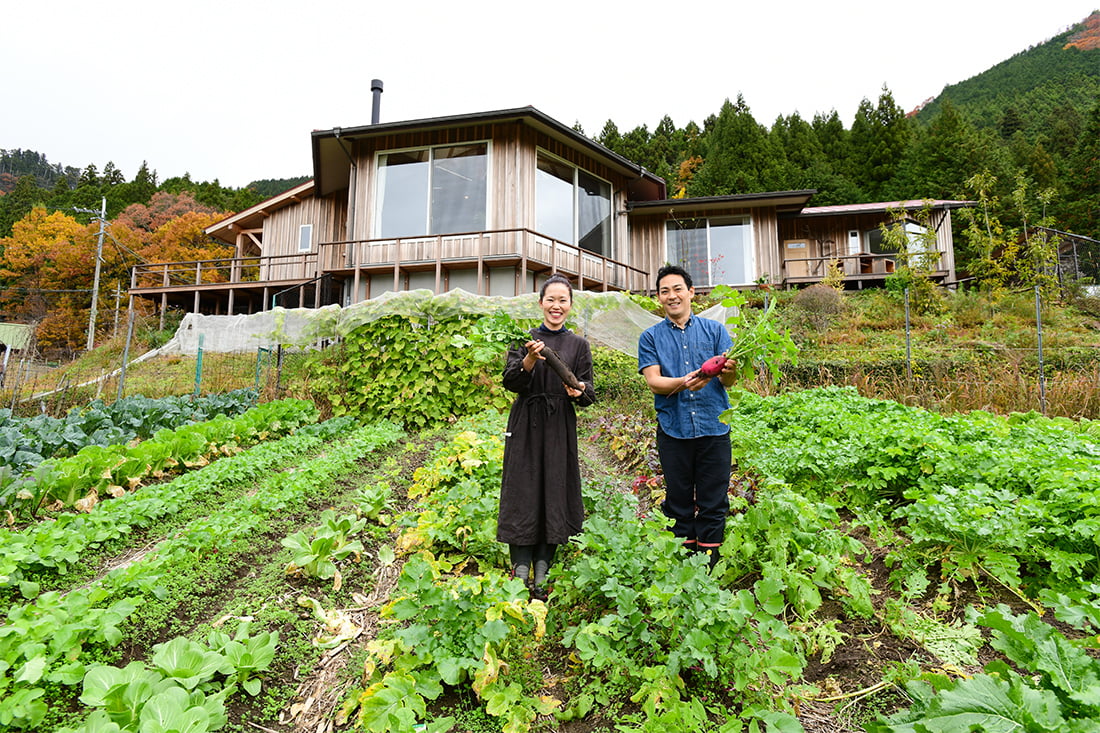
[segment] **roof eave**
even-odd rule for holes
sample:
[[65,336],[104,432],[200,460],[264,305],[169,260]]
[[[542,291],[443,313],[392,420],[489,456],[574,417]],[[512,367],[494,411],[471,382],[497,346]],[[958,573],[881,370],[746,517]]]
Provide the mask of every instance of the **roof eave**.
[[799,190],[740,194],[663,200],[628,202],[628,212],[640,214],[652,214],[687,210],[705,212],[741,208],[773,206],[780,212],[799,212],[816,192],[815,190]]
[[663,179],[647,171],[640,165],[614,152],[532,107],[518,108],[360,126],[312,131],[312,145],[314,174],[321,196],[346,187],[352,161],[351,151],[342,147],[343,141],[364,139],[407,132],[506,122],[512,120],[523,123],[571,146],[581,148],[619,172],[633,177],[640,197],[661,198],[665,195],[665,183]]

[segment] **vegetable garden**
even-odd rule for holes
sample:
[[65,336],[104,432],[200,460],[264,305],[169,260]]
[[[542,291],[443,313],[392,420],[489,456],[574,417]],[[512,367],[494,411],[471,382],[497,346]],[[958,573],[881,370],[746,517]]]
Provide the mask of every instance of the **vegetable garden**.
[[1100,731],[1100,422],[1028,415],[938,414],[837,387],[765,396],[744,392],[728,415],[737,463],[731,494],[732,511],[719,564],[709,573],[705,557],[685,555],[657,510],[663,483],[653,459],[653,420],[645,398],[631,391],[632,359],[597,349],[596,388],[604,400],[582,415],[585,532],[561,552],[548,603],[531,599],[521,580],[508,578],[506,549],[494,541],[506,406],[491,345],[512,337],[467,318],[415,324],[395,317],[364,325],[309,363],[312,398],[255,403],[253,393],[89,407],[55,423],[24,424],[8,415],[0,430],[0,504],[7,521],[0,538],[0,587],[6,614],[0,629],[0,728],[9,730],[124,731],[784,731]]

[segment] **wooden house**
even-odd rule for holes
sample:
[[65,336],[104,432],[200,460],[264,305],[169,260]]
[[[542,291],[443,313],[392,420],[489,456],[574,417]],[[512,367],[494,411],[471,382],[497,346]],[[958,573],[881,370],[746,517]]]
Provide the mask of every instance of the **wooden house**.
[[[458,288],[477,294],[512,295],[534,291],[547,276],[561,272],[582,289],[644,291],[653,288],[653,274],[665,261],[685,265],[702,291],[720,283],[750,287],[763,282],[793,286],[821,280],[829,262],[840,261],[855,283],[881,281],[889,271],[889,253],[875,252],[874,223],[906,210],[887,206],[806,208],[814,191],[794,191],[668,200],[664,180],[531,107],[312,132],[313,179],[208,228],[208,235],[234,246],[234,256],[225,260],[145,264],[134,267],[131,294],[197,313],[250,314],[273,307],[317,307],[330,304],[350,305],[386,292],[426,288],[438,293]],[[954,280],[949,211],[960,202],[937,202],[938,278]],[[860,240],[844,238],[857,231]]]

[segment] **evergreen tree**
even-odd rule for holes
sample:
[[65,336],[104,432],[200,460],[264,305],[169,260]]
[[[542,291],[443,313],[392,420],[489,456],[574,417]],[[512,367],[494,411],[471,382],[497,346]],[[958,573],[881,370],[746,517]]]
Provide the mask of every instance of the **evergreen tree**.
[[779,151],[780,159],[777,163],[781,171],[781,176],[769,187],[779,190],[798,190],[816,188],[813,172],[820,170],[820,165],[825,164],[825,156],[819,139],[811,124],[804,120],[797,112],[787,117],[778,117],[769,133],[773,148]]
[[654,166],[653,172],[662,177],[670,186],[675,178],[683,148],[683,133],[676,128],[670,116],[665,115],[658,124],[650,138],[650,153]]
[[[999,133],[1002,138],[1006,140],[1010,139],[1015,133],[1023,129],[1023,121],[1016,107],[1014,106],[1005,107],[999,126]],[[950,99],[946,99],[944,104],[951,104]]]
[[834,108],[828,116],[819,114],[815,115],[812,126],[818,138],[824,157],[828,162],[828,170],[819,172],[815,186],[820,192],[815,198],[815,203],[822,199],[821,193],[824,188],[834,192],[837,198],[821,205],[856,203],[865,197],[854,176],[850,135]]
[[89,164],[81,173],[77,184],[77,188],[84,186],[93,186],[98,187],[100,182],[98,174],[98,170],[94,164]]
[[599,135],[597,136],[596,141],[613,152],[617,152],[621,141],[621,136],[617,127],[613,121],[609,119],[605,124]]
[[893,194],[891,182],[911,140],[912,130],[903,110],[897,105],[889,89],[884,86],[875,107],[866,98],[861,102],[852,127],[851,134],[854,168],[860,185],[874,200],[888,200]]
[[918,130],[899,167],[893,188],[899,199],[958,199],[965,195],[966,183],[974,174],[993,167],[993,162],[988,153],[995,141],[977,131],[949,100],[941,106],[939,112],[926,129]]
[[650,146],[650,135],[645,125],[640,125],[622,136],[618,144],[618,148],[613,150],[626,158],[639,164],[651,172],[655,172],[660,165],[651,153]]
[[46,199],[49,193],[38,187],[36,176],[32,174],[19,177],[14,190],[0,198],[0,237],[7,237],[11,235],[14,224],[24,218],[37,205],[41,205]]
[[703,161],[695,175],[687,186],[687,195],[692,196],[705,196],[760,192],[765,191],[760,172],[765,168],[764,159],[768,154],[767,133],[754,119],[743,97],[739,95],[735,104],[726,99],[705,137]]
[[103,174],[100,177],[100,183],[102,187],[107,188],[119,185],[126,181],[122,173],[115,165],[112,161],[108,161],[104,168]]
[[[1062,209],[1063,226],[1069,231],[1100,240],[1100,100],[1092,108],[1085,121],[1075,149],[1070,157],[1066,179],[1066,203]],[[1094,269],[1100,266],[1100,248],[1093,246],[1091,250]],[[1100,282],[1100,272],[1096,276]]]

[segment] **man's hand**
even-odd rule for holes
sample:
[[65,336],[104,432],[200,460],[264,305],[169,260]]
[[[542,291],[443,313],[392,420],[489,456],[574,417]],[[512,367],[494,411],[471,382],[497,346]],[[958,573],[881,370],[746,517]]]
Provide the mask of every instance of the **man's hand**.
[[697,391],[702,389],[709,383],[712,378],[703,376],[696,370],[683,378],[683,386],[691,391]]

